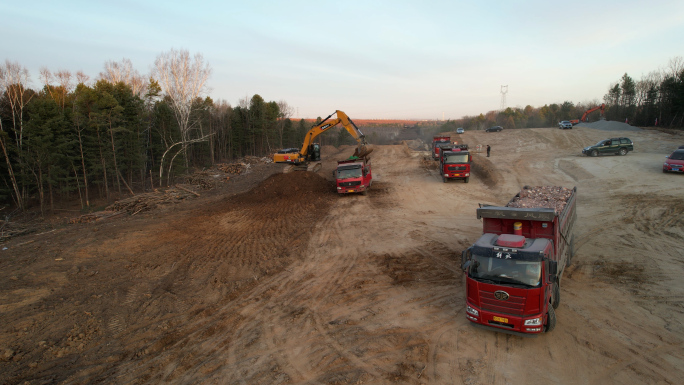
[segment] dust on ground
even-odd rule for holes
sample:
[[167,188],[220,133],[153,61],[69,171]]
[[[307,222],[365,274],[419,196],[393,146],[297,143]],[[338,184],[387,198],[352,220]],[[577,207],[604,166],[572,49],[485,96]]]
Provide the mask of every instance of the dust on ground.
[[[281,173],[282,165],[264,165],[181,202],[143,212],[18,236],[2,244],[0,266],[0,383],[131,384],[173,383],[326,384],[388,383],[407,384],[500,384],[528,382],[610,384],[678,383],[684,375],[684,266],[680,252],[684,246],[683,175],[661,173],[662,158],[684,141],[683,133],[663,133],[655,130],[615,131],[576,126],[571,131],[548,128],[503,131],[496,133],[469,131],[459,136],[462,143],[493,146],[490,158],[476,153],[470,183],[443,183],[436,170],[423,165],[424,153],[404,145],[376,146],[372,156],[374,183],[368,195],[337,195],[331,182],[335,161],[352,155],[354,146],[322,148],[323,167],[318,174],[303,172]],[[533,340],[481,330],[470,326],[464,315],[464,281],[459,267],[460,253],[481,235],[481,223],[474,214],[479,203],[503,205],[524,185],[578,187],[575,257],[562,280],[556,330]],[[607,136],[629,136],[636,148],[626,156],[584,157],[580,149]]]

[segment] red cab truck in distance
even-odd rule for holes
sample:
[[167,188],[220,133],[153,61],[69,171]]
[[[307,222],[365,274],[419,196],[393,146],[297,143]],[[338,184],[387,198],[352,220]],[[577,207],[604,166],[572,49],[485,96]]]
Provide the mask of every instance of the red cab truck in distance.
[[560,302],[560,286],[564,269],[572,260],[574,243],[573,229],[576,218],[576,187],[572,189],[554,186],[534,187],[526,186],[504,207],[482,205],[477,210],[477,217],[483,221],[483,235],[469,248],[462,253],[462,267],[466,275],[466,317],[473,325],[495,331],[524,336],[536,336],[541,333],[552,331],[556,325],[555,310]]
[[439,160],[440,156],[439,155],[440,148],[439,147],[440,144],[450,144],[451,142],[451,137],[449,136],[435,136],[433,137],[432,146],[432,154],[433,160]]
[[336,181],[337,192],[341,194],[352,193],[361,193],[365,196],[372,183],[372,174],[370,158],[365,157],[361,158],[352,157],[352,158],[338,162],[337,170],[333,170],[333,175]]
[[440,163],[439,168],[444,184],[450,179],[463,179],[468,184],[471,170],[472,155],[468,151],[468,144],[463,144],[459,145],[457,144],[447,145],[441,144],[437,146],[440,148]]

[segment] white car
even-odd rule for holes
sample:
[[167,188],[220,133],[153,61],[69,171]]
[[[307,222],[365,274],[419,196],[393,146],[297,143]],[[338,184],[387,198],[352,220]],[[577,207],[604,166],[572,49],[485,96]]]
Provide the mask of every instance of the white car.
[[458,134],[462,134],[464,133],[464,129],[462,128],[457,128],[456,133]]

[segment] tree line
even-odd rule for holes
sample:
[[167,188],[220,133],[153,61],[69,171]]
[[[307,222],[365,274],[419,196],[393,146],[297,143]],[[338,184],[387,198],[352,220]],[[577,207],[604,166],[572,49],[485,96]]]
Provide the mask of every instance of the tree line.
[[[469,129],[482,129],[496,125],[509,129],[520,128],[555,127],[559,121],[578,119],[588,110],[605,103],[605,118],[609,120],[624,121],[637,126],[655,126],[673,128],[684,128],[684,60],[681,56],[671,59],[666,68],[654,71],[636,81],[626,73],[618,80],[610,84],[602,102],[597,99],[588,102],[574,103],[570,101],[548,104],[541,107],[527,106],[523,108],[507,108],[502,111],[493,111],[475,116],[467,116],[460,119],[446,122],[439,130],[445,131],[454,131],[458,127]],[[590,122],[600,119],[600,113],[596,111],[588,116]]]
[[[311,127],[311,122],[291,120],[293,109],[284,101],[267,101],[258,95],[242,99],[234,107],[222,100],[214,101],[205,94],[207,79],[211,71],[200,55],[190,56],[188,51],[171,51],[160,54],[150,77],[142,77],[127,59],[105,63],[105,68],[93,82],[82,72],[40,70],[40,87],[33,87],[29,71],[18,63],[7,60],[0,69],[0,203],[14,206],[21,210],[38,204],[42,210],[53,209],[58,201],[78,199],[83,209],[92,207],[94,201],[108,203],[124,195],[150,190],[171,184],[175,177],[194,168],[200,168],[246,156],[265,156],[280,148],[301,146],[305,134]],[[336,144],[336,137],[331,135],[331,144]]]
[[[16,206],[20,210],[38,204],[42,210],[53,209],[60,200],[80,199],[82,209],[91,208],[94,201],[108,203],[124,195],[170,185],[176,177],[194,168],[201,168],[247,156],[268,156],[279,148],[300,147],[308,130],[321,121],[292,120],[293,110],[285,101],[267,101],[257,94],[239,100],[235,107],[223,100],[214,101],[205,94],[211,69],[200,54],[192,56],[186,51],[170,50],[159,55],[149,76],[140,75],[129,60],[105,62],[103,71],[92,81],[82,72],[40,70],[37,87],[32,87],[33,82],[27,68],[7,59],[0,69],[0,204]],[[651,126],[678,127],[684,126],[684,62],[680,57],[671,60],[667,69],[654,71],[636,82],[626,74],[610,86],[604,98],[606,118],[613,120],[628,119],[631,124]],[[569,101],[536,107],[510,108],[455,120],[420,130],[429,135],[434,131],[452,131],[459,127],[478,130],[498,124],[507,129],[555,126],[559,120],[577,119],[587,110],[600,104],[598,100],[575,104]],[[341,126],[321,136],[322,145],[354,144],[353,140]],[[368,127],[367,137],[371,143],[391,143],[391,136],[377,127]],[[598,120],[597,111],[589,119]]]

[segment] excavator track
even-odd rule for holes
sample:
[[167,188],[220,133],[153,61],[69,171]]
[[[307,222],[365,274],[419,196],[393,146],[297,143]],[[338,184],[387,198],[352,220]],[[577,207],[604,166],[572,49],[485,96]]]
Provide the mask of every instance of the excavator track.
[[322,163],[320,162],[311,162],[307,167],[307,171],[314,172],[318,172],[322,167]]

